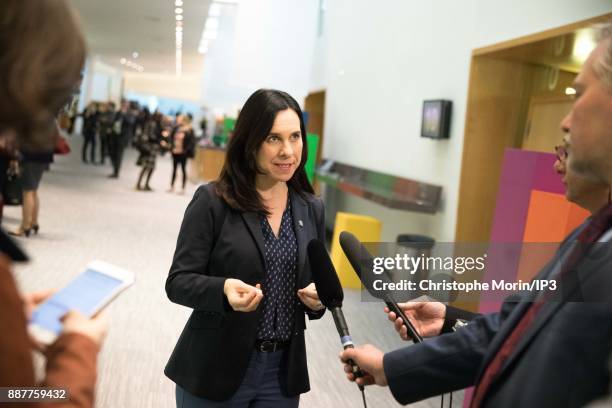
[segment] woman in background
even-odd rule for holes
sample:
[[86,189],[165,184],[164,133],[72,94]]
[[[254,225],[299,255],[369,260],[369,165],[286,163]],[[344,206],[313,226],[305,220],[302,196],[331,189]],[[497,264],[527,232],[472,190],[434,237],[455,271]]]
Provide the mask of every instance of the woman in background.
[[[40,200],[38,194],[38,190],[44,171],[48,170],[50,165],[53,161],[53,150],[42,149],[39,147],[33,147],[23,146],[20,148],[21,154],[21,160],[19,164],[19,171],[21,183],[23,191],[22,218],[20,227],[15,231],[8,232],[12,235],[29,237],[30,233],[38,234],[39,228],[39,224],[38,220],[40,208]],[[56,123],[53,133],[47,136],[53,139],[59,137],[60,130]]]
[[180,166],[182,174],[182,187],[180,191],[181,195],[185,193],[185,189],[187,177],[186,170],[186,165],[188,157],[193,157],[193,153],[195,148],[195,137],[192,125],[192,118],[190,114],[177,116],[177,126],[171,135],[171,147],[170,145],[173,161],[173,169],[170,188],[169,188],[168,192],[173,192],[178,166]]
[[[142,131],[138,137],[137,149],[141,152],[137,164],[143,167],[137,180],[136,190],[141,191],[154,191],[150,186],[150,180],[156,164],[156,159],[160,149],[162,127],[161,123],[162,119],[162,114],[156,111],[152,116],[145,121]],[[145,185],[140,187],[144,179]]]

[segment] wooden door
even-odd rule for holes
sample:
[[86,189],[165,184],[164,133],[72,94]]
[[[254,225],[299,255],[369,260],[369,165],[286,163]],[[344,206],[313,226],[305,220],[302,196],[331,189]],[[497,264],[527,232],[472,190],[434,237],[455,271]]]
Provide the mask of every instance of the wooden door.
[[573,98],[569,97],[537,98],[532,98],[529,109],[528,118],[522,145],[522,149],[526,150],[551,153],[554,151],[554,146],[561,144],[563,137],[563,133],[560,126],[561,122],[571,109]]

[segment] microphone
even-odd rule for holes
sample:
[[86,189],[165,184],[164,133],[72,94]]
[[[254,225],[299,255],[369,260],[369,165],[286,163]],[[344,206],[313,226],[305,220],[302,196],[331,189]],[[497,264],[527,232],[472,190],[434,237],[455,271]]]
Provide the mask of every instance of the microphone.
[[[307,246],[307,251],[313,278],[319,298],[323,305],[329,309],[332,314],[343,348],[354,348],[354,344],[350,335],[347,324],[342,311],[343,291],[336,272],[323,243],[316,239],[312,239]],[[357,377],[364,376],[358,366],[351,359],[347,362],[352,366],[353,374]],[[363,391],[363,386],[358,387]]]
[[[396,316],[400,317],[407,328],[409,334],[415,343],[422,342],[422,337],[397,303],[392,292],[384,291],[381,292],[374,290],[373,257],[358,239],[354,235],[346,231],[342,231],[339,238],[340,244],[343,251],[360,280],[364,286],[372,296],[383,300],[389,309],[394,312]],[[381,280],[385,283],[390,283],[391,281],[385,272],[377,276],[376,280]],[[361,272],[362,265],[366,273]]]

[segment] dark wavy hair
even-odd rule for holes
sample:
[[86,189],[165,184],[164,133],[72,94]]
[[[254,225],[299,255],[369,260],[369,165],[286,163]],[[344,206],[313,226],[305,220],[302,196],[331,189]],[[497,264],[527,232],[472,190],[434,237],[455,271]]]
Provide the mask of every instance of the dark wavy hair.
[[302,112],[297,102],[287,93],[282,91],[269,89],[260,89],[253,93],[245,103],[238,117],[233,134],[228,145],[225,163],[215,187],[217,194],[223,198],[231,208],[242,211],[252,211],[268,215],[269,212],[255,186],[255,179],[259,171],[257,167],[256,156],[259,149],[271,130],[278,112],[288,109],[294,110],[299,119],[303,146],[300,164],[287,184],[296,192],[305,198],[307,193],[314,194],[314,190],[307,177],[304,168],[307,157],[307,144],[305,127]]

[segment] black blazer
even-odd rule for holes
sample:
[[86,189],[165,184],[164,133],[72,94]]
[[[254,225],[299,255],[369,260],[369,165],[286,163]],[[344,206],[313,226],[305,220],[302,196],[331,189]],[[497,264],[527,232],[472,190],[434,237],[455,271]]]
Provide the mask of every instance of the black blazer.
[[[165,368],[165,374],[177,384],[195,395],[217,401],[229,399],[236,391],[243,380],[251,354],[254,350],[261,308],[249,313],[232,311],[223,292],[225,278],[236,278],[253,285],[264,281],[263,237],[258,216],[255,212],[242,212],[231,209],[214,191],[213,183],[199,187],[186,210],[179,235],[172,265],[166,283],[166,292],[171,301],[194,309]],[[324,240],[324,211],[321,199],[309,195],[306,200],[290,189],[293,220],[298,246],[297,288],[303,288],[312,281],[310,268],[306,252],[307,244],[313,239]],[[284,372],[281,379],[285,394],[291,397],[310,390],[307,368],[304,335],[306,313],[312,319],[320,318],[324,312],[313,312],[301,303],[296,311],[294,331],[282,365]]]

